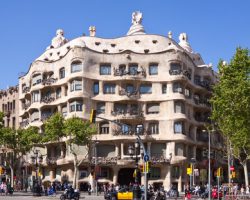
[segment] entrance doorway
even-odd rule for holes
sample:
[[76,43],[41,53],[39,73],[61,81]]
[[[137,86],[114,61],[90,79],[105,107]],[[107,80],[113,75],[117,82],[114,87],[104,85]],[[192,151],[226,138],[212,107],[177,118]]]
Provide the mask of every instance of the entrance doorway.
[[[136,169],[132,168],[123,168],[119,170],[118,177],[118,182],[121,186],[125,185],[129,186],[130,183],[134,183],[135,182],[135,178],[133,176],[134,170]],[[140,185],[141,182],[141,175],[142,174],[138,173],[138,181]]]

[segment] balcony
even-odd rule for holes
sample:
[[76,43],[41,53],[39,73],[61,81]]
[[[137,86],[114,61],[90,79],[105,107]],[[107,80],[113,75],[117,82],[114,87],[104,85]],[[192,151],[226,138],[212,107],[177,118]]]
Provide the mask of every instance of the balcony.
[[24,121],[20,122],[20,127],[23,128],[24,128],[29,125],[29,119],[24,119],[22,120]]
[[161,154],[155,154],[151,155],[151,158],[152,164],[157,164],[170,163],[170,158],[165,158],[165,156]]
[[175,69],[177,70],[170,69],[169,72],[170,75],[183,75],[189,79],[190,81],[191,79],[191,73],[187,70]]
[[121,116],[121,118],[127,119],[131,119],[142,118],[143,116],[143,111],[139,109],[137,110],[131,109],[127,109],[129,110],[123,110],[111,111],[111,115],[116,116]]
[[117,165],[117,160],[121,159],[120,158],[120,157],[115,156],[117,157],[97,157],[97,164],[96,162],[96,158],[94,157],[92,157],[91,162],[92,164],[103,165]]
[[46,160],[45,161],[47,165],[56,165],[57,163],[57,159],[58,161],[59,157],[46,157]]
[[209,91],[211,91],[211,85],[209,81],[204,80],[202,81],[198,79],[195,79],[194,82],[195,84],[200,86],[208,90]]
[[31,103],[32,102],[27,102],[22,104],[22,109],[25,110],[26,110],[30,107]]
[[198,122],[206,123],[204,122],[209,123],[210,123],[210,120],[208,116],[202,115],[196,115],[195,114],[194,119]]
[[42,103],[49,104],[53,102],[54,100],[55,102],[55,97],[51,96],[45,96],[41,97],[40,103],[41,102]]
[[140,67],[140,68],[136,70],[132,70],[128,71],[123,69],[115,68],[114,69],[114,76],[129,76],[140,77],[145,78],[146,76],[146,70],[144,68]]
[[53,114],[52,113],[50,114],[42,114],[41,117],[41,121],[43,122],[50,118]]
[[204,106],[211,107],[211,105],[208,100],[209,99],[204,98],[200,98],[196,96],[194,96],[193,100],[196,105],[200,105]]
[[25,93],[23,94],[30,92],[30,87],[24,86],[26,87],[23,87],[22,93]]
[[10,117],[11,111],[9,110],[5,111],[4,112],[4,116],[6,117]]
[[119,95],[122,96],[126,96],[131,99],[139,99],[140,98],[140,94],[138,90],[134,90],[133,92],[126,91],[125,89],[121,89],[120,91],[119,89]]
[[47,85],[52,85],[52,84],[57,82],[58,79],[56,78],[57,79],[53,78],[48,78],[50,79],[44,79],[42,82],[42,84],[46,86]]

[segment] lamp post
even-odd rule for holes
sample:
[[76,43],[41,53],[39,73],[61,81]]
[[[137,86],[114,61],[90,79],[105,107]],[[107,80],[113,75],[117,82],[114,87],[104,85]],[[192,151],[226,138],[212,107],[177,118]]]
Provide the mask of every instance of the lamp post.
[[33,163],[35,164],[35,169],[36,173],[35,180],[33,182],[33,195],[36,196],[41,196],[41,186],[39,181],[38,178],[39,164],[41,164],[43,160],[43,156],[40,154],[39,156],[39,150],[36,149],[34,152],[34,154],[35,155],[31,156],[32,162]]
[[97,144],[100,142],[96,141],[95,141],[94,145],[95,143],[94,148],[95,162],[95,188],[96,196],[98,196],[98,184],[97,169]]
[[138,152],[140,152],[140,144],[138,140],[136,141],[134,146],[132,145],[131,144],[128,148],[128,152],[132,159],[134,158],[134,154],[135,155],[135,159],[136,167],[134,173],[135,183],[133,187],[133,200],[140,200],[141,196],[141,193],[138,181]]
[[201,130],[204,132],[207,132],[208,134],[208,159],[209,163],[207,164],[209,164],[208,169],[208,192],[209,190],[208,195],[208,199],[210,200],[211,198],[211,132],[214,132],[214,129],[211,130],[209,129],[205,130]]
[[192,177],[190,181],[190,187],[195,185],[195,180],[194,167],[196,160],[195,158],[191,158],[190,163],[191,161],[191,166],[192,174],[190,174],[190,177]]

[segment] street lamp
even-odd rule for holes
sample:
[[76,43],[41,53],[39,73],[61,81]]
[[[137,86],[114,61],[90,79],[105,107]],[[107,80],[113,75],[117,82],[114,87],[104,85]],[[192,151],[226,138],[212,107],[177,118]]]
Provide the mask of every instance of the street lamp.
[[211,137],[210,139],[211,135],[211,132],[214,132],[214,129],[211,130],[209,129],[205,130],[202,130],[202,132],[207,132],[208,134],[208,159],[209,163],[208,170],[208,192],[209,190],[208,195],[208,199],[210,200],[211,198]]
[[41,196],[41,185],[38,179],[39,164],[41,164],[43,160],[43,156],[40,154],[39,156],[39,150],[35,150],[34,153],[33,157],[32,155],[31,157],[32,163],[35,164],[35,168],[36,174],[35,180],[33,182],[33,195],[36,196]]
[[94,144],[94,148],[95,162],[95,167],[94,171],[95,177],[95,188],[96,196],[98,196],[98,179],[97,174],[98,176],[97,171],[97,144],[100,143],[96,140]]
[[196,162],[196,159],[195,158],[191,158],[190,163],[191,161],[191,166],[192,174],[190,174],[190,189],[192,185],[193,187],[195,184],[195,177],[194,170],[194,166]]
[[138,153],[140,153],[140,144],[138,140],[137,140],[134,145],[135,146],[131,145],[128,148],[128,152],[131,158],[133,159],[135,154],[135,159],[136,167],[134,173],[135,183],[133,189],[133,200],[140,200],[141,198],[141,192],[138,181]]

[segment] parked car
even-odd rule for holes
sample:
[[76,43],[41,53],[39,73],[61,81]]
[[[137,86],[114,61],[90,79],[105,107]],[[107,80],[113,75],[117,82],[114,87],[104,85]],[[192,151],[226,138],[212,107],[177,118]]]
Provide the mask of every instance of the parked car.
[[133,192],[131,191],[127,188],[123,188],[118,191],[114,191],[116,190],[108,192],[104,195],[105,200],[106,199],[107,200],[132,200],[133,198]]

